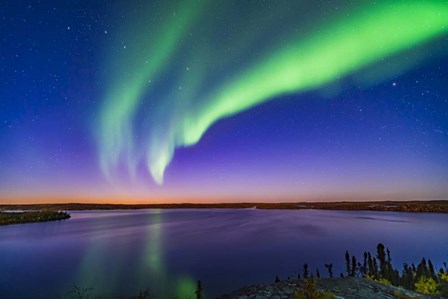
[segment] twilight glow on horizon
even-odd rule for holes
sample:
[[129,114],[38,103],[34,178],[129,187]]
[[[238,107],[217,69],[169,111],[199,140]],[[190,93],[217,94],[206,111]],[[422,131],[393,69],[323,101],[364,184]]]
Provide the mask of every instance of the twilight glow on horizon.
[[0,7],[0,16],[5,25],[0,30],[3,43],[0,71],[0,198],[9,198],[8,202],[21,202],[21,198],[99,198],[105,202],[114,196],[125,202],[152,200],[159,201],[270,200],[379,200],[448,199],[448,179],[448,4],[444,1],[156,1],[113,2],[96,0],[58,3],[16,1]]

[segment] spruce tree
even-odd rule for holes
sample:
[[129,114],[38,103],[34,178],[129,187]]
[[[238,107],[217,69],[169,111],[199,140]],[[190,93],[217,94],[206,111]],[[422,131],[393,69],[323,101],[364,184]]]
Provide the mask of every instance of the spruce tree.
[[333,264],[331,263],[329,264],[325,264],[326,269],[327,268],[329,275],[330,278],[333,278],[333,270],[332,272]]
[[306,280],[307,279],[309,274],[308,269],[308,264],[305,263],[303,266],[303,276]]
[[436,282],[438,279],[438,278],[435,272],[435,269],[433,265],[431,260],[429,258],[428,260],[428,267],[429,277],[433,278]]
[[346,270],[347,276],[350,276],[351,272],[350,265],[350,256],[348,250],[346,250],[345,255],[346,266]]
[[418,265],[417,267],[416,274],[416,278],[417,282],[421,277],[426,277],[430,276],[428,274],[429,272],[426,260],[427,259],[423,258],[422,259]]
[[363,262],[362,271],[361,271],[364,276],[367,275],[367,265],[368,257],[367,252],[364,252],[364,258]]
[[379,277],[382,278],[388,279],[388,269],[386,261],[385,247],[384,246],[381,242],[377,246],[377,257],[379,264],[380,271],[379,273]]
[[377,259],[374,258],[373,261],[373,276],[377,279],[379,278],[378,269]]
[[196,296],[196,299],[202,299],[203,297],[202,293],[203,289],[202,284],[200,280],[198,280],[197,283],[197,287],[195,292]]
[[[409,268],[408,264],[404,263],[403,268],[402,274],[401,285],[405,288],[409,289],[411,284],[411,278],[409,274],[409,272],[410,268]],[[411,274],[412,276],[412,273]]]
[[374,263],[371,255],[369,251],[368,253],[368,259],[367,257],[368,263],[368,274],[370,277],[374,277],[375,274],[374,269]]
[[357,269],[356,257],[354,256],[352,256],[352,263],[350,276],[355,277],[356,275],[356,267]]

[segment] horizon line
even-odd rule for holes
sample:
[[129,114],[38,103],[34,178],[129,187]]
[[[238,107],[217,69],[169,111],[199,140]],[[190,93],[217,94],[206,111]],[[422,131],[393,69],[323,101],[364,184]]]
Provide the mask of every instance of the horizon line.
[[308,204],[343,203],[381,203],[400,202],[404,203],[425,202],[448,202],[448,199],[401,199],[403,200],[389,199],[353,200],[348,199],[346,200],[309,201],[305,200],[283,201],[274,202],[272,201],[221,201],[217,202],[207,201],[187,201],[169,202],[165,201],[161,202],[104,202],[94,201],[90,202],[80,201],[63,201],[51,202],[47,201],[25,202],[3,202],[2,198],[0,198],[0,206],[29,205],[99,205],[144,206],[171,205],[171,206],[184,205],[249,205],[247,204],[254,205],[258,204],[269,205],[276,205],[300,203]]

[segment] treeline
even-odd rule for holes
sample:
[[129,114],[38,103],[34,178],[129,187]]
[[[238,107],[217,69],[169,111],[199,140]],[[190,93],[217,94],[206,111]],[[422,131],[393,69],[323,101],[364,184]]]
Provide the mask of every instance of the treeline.
[[42,222],[67,219],[70,218],[70,214],[64,211],[41,210],[39,211],[15,212],[0,212],[0,225],[4,225],[24,223]]
[[235,203],[206,203],[202,204],[196,203],[158,204],[87,204],[77,203],[55,204],[40,204],[18,205],[0,205],[0,210],[4,209],[39,210],[43,209],[52,210],[111,210],[120,209],[124,210],[131,209],[201,209],[218,208],[235,209],[256,207],[258,209],[284,209],[288,210],[299,209],[345,210],[354,211],[366,210],[367,211],[385,211],[408,212],[448,213],[448,201],[373,201],[371,202],[299,202],[277,203],[251,203],[247,202]]
[[318,202],[280,203],[276,204],[272,203],[265,203],[257,204],[257,209],[307,209],[330,210],[362,211],[380,211],[403,212],[447,213],[448,213],[448,201],[382,201],[380,202],[374,201],[372,202]]
[[238,208],[252,208],[257,204],[251,203],[222,203],[210,204],[188,203],[166,204],[99,204],[77,203],[65,203],[61,204],[57,203],[58,204],[32,204],[0,205],[0,210],[38,210],[42,209],[49,210],[73,210],[71,211],[80,210],[126,210],[149,209],[208,209],[219,208],[223,209]]
[[[448,268],[446,263],[443,263],[443,267],[437,270],[430,259],[423,258],[417,265],[405,263],[402,269],[394,268],[392,264],[391,253],[383,244],[379,243],[376,249],[376,253],[364,252],[362,258],[358,259],[347,251],[345,254],[345,276],[342,272],[339,277],[363,277],[384,283],[429,295],[448,296]],[[303,278],[313,278],[314,274],[310,273],[308,264],[304,264],[301,271],[297,277],[301,278],[300,273],[303,275]],[[325,264],[329,277],[333,279],[333,264]],[[320,278],[319,270],[317,269],[314,277]],[[275,281],[279,281],[278,276]]]
[[347,250],[345,255],[346,269],[347,276],[359,276],[359,275],[385,283],[416,291],[424,294],[448,296],[448,270],[446,262],[441,269],[436,270],[431,260],[423,258],[416,266],[413,262],[410,266],[406,262],[401,270],[394,268],[392,264],[390,249],[385,249],[384,245],[380,243],[377,246],[376,256],[374,258],[370,252],[365,252],[363,256],[362,262],[357,262],[355,255],[350,258],[350,254]]

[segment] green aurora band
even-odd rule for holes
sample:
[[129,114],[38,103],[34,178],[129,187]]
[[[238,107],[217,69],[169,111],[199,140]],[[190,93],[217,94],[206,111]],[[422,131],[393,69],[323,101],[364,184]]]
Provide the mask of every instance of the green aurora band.
[[[229,57],[219,57],[223,52],[213,53],[206,50],[208,42],[204,27],[214,28],[206,11],[215,11],[210,2],[203,1],[199,9],[197,1],[184,1],[177,14],[159,26],[160,32],[149,38],[149,42],[136,45],[140,50],[144,49],[145,55],[133,55],[131,60],[139,60],[131,64],[127,58],[117,62],[129,71],[114,73],[114,82],[107,94],[101,112],[101,121],[98,134],[100,159],[103,172],[109,179],[122,162],[133,174],[138,163],[144,161],[154,180],[159,184],[163,183],[164,172],[172,159],[176,148],[191,146],[199,142],[204,133],[217,121],[283,95],[318,89],[400,53],[419,46],[448,32],[448,5],[443,1],[404,1],[380,2],[351,9],[343,16],[321,24],[305,36],[290,35],[288,40],[268,45],[269,49],[252,59],[237,70],[227,62],[240,56],[249,55],[264,31],[245,32],[245,28],[240,28],[232,42],[228,42]],[[174,77],[170,83],[158,87],[148,84],[153,78]],[[231,74],[210,84],[206,79],[218,71]],[[173,61],[184,61],[178,57],[188,57],[188,63],[180,63],[175,75],[165,75],[173,72]],[[141,102],[150,103],[152,108],[146,113],[139,110]],[[149,56],[151,64],[139,63]],[[196,38],[195,43],[189,41],[190,36]],[[195,45],[198,41],[202,41],[202,45]],[[136,135],[145,137],[137,140]]]

